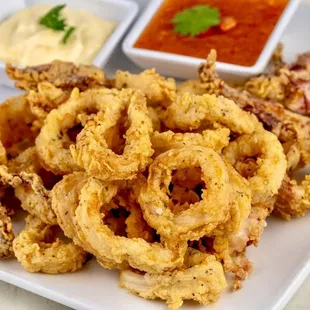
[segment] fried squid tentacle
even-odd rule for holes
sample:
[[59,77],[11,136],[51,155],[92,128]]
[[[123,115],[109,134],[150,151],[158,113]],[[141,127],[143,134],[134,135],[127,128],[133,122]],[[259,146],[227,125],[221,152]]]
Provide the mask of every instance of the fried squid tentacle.
[[[31,214],[37,217],[42,221],[47,224],[53,225],[57,224],[56,217],[51,207],[51,201],[50,190],[46,188],[40,175],[39,175],[43,168],[40,165],[35,147],[30,147],[14,159],[9,161],[6,166],[0,166],[0,180],[4,186],[10,186],[14,189],[15,195],[21,202],[21,207]],[[51,180],[47,179],[46,181],[50,186],[54,185],[55,180]]]
[[175,310],[182,306],[184,300],[193,300],[204,305],[214,302],[219,298],[220,294],[227,285],[221,264],[217,262],[214,256],[201,253],[193,249],[189,249],[186,255],[184,265],[182,268],[169,272],[165,272],[161,274],[153,273],[140,274],[130,270],[122,270],[120,274],[120,286],[143,298],[151,299],[155,299],[159,298],[165,300],[168,305],[168,310]]
[[287,176],[284,180],[281,187],[280,186],[278,198],[275,205],[275,209],[274,213],[279,215],[288,220],[293,216],[298,216],[296,217],[304,216],[307,211],[310,210],[310,175],[307,175],[303,181],[299,184],[294,180],[290,180]]
[[[274,133],[282,144],[284,150],[288,161],[288,174],[310,163],[310,122],[309,118],[287,110],[282,104],[272,101],[268,101],[252,96],[249,92],[240,90],[232,87],[221,81],[215,71],[215,66],[216,54],[214,50],[209,56],[206,63],[202,65],[199,71],[200,75],[200,82],[199,89],[204,89],[206,93],[213,93],[220,94],[234,101],[239,107],[256,115],[259,120],[264,126],[268,130]],[[307,204],[307,198],[303,200],[307,181],[300,188],[296,183],[287,176],[287,180],[283,184],[279,192],[278,199],[279,202],[275,204],[275,212],[287,218],[294,216],[300,216],[308,209]],[[298,71],[301,67],[302,69],[298,74],[309,74],[309,57],[307,56],[298,60],[294,69]],[[299,206],[296,208],[292,205]]]
[[48,64],[47,64],[20,69],[9,64],[6,65],[6,72],[9,78],[16,81],[16,87],[26,90],[37,89],[39,82],[48,82],[59,88],[66,89],[72,89],[76,87],[81,90],[85,90],[89,88],[107,85],[108,83],[105,73],[101,69],[91,65],[83,65],[77,66],[72,63],[56,60]]

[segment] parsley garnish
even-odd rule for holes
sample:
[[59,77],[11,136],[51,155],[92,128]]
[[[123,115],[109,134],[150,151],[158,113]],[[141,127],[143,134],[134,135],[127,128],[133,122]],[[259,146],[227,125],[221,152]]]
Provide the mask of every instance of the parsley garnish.
[[64,4],[62,5],[58,5],[53,8],[40,18],[39,23],[39,24],[56,31],[65,31],[65,33],[63,37],[61,43],[66,44],[69,38],[74,31],[76,27],[70,27],[70,26],[66,24],[66,20],[60,16],[61,11],[67,6]]
[[67,29],[62,39],[62,43],[66,44],[69,38],[74,31],[75,31],[75,27],[71,27]]
[[174,25],[174,31],[178,33],[183,36],[188,35],[194,37],[204,32],[210,28],[210,27],[215,26],[220,24],[220,13],[217,8],[213,8],[207,5],[197,5],[190,8],[184,10],[176,14],[175,15],[172,21]]

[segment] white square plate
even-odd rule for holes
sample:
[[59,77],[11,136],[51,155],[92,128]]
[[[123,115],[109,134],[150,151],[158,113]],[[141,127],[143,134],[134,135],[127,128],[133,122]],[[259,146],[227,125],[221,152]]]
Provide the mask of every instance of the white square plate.
[[[99,52],[93,62],[94,65],[102,67],[107,63],[110,57],[113,52],[128,28],[138,13],[138,5],[134,2],[126,0],[48,0],[12,0],[14,1],[9,1],[0,8],[0,22],[18,10],[31,6],[39,4],[52,4],[56,5],[63,4],[67,4],[70,8],[86,10],[106,20],[110,20],[117,23],[116,27]],[[13,86],[13,83],[5,76],[5,63],[0,61],[0,84],[9,86]]]
[[[279,219],[270,218],[259,247],[249,249],[249,257],[255,265],[255,270],[248,280],[244,284],[244,289],[234,293],[226,292],[216,304],[208,307],[199,306],[193,303],[185,303],[182,309],[187,310],[201,310],[205,309],[228,310],[278,310],[282,309],[310,272],[310,213],[305,217],[287,222]],[[105,309],[130,310],[161,310],[166,309],[166,305],[159,301],[147,301],[133,295],[118,287],[118,272],[105,270],[93,261],[89,263],[79,272],[71,274],[59,275],[30,274],[23,270],[16,260],[0,261],[0,279],[76,309],[91,309],[101,310]],[[297,12],[294,19],[288,27],[283,37],[283,41],[286,45],[285,54],[287,60],[293,60],[296,54],[310,49],[308,30],[310,25],[310,0],[304,0]],[[106,67],[107,74],[112,74],[118,68],[135,72],[141,71],[122,55],[118,48]],[[0,87],[0,101],[5,100],[9,96],[17,94],[16,90]]]

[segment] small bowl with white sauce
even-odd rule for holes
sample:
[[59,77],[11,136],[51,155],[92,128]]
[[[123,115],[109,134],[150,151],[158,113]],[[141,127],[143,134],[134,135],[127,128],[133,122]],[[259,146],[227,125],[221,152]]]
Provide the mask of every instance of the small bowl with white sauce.
[[5,73],[5,62],[21,67],[37,65],[50,62],[55,59],[73,62],[77,64],[92,64],[102,67],[106,64],[115,48],[138,13],[138,7],[135,2],[128,0],[21,0],[7,1],[0,11],[0,84],[10,86],[14,85],[7,77]]

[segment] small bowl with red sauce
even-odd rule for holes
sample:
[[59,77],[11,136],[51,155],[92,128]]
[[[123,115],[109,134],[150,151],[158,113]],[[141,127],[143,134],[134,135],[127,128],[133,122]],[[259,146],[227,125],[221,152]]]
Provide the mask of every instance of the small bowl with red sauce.
[[[217,50],[217,71],[225,80],[232,80],[236,82],[258,74],[264,70],[286,26],[300,3],[300,0],[171,0],[152,0],[123,42],[123,51],[134,63],[143,68],[154,67],[160,74],[189,79],[197,77],[197,68],[205,59],[212,48]],[[181,16],[175,17],[181,12]]]

